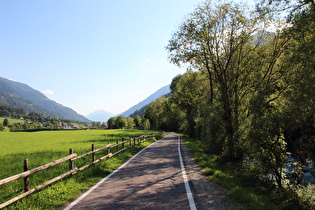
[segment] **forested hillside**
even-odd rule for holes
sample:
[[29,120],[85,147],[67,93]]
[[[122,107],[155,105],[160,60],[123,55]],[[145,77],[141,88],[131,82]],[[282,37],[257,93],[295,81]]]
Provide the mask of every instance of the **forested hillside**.
[[44,115],[45,116],[56,117],[64,119],[88,122],[91,121],[81,115],[80,115],[73,110],[47,98],[44,94],[32,88],[25,84],[13,81],[0,77],[0,95],[1,99],[0,104],[7,105],[23,109],[29,112],[36,112]]
[[[171,87],[172,96],[168,98],[162,97],[150,104],[145,113],[144,117],[150,120],[151,128],[176,131],[181,132],[200,140],[204,152],[215,157],[222,164],[234,163],[245,174],[257,177],[257,180],[274,182],[275,189],[279,192],[302,192],[303,174],[306,168],[312,167],[315,156],[315,16],[315,8],[314,1],[299,1],[300,5],[290,5],[283,1],[270,1],[266,3],[259,4],[256,11],[251,11],[247,8],[234,3],[228,4],[218,4],[208,1],[196,8],[194,12],[189,14],[172,37],[167,47],[171,62],[180,66],[189,66],[187,73],[174,77]],[[289,15],[286,20],[281,19],[278,13],[285,10]],[[289,157],[293,158],[294,162],[289,162]]]
[[63,118],[63,116],[62,115],[55,112],[50,111],[40,106],[35,104],[31,101],[27,100],[15,95],[11,95],[5,92],[0,90],[0,97],[1,99],[0,104],[3,105],[11,106],[13,107],[20,108],[28,112],[36,112],[45,114],[47,116],[55,117],[59,118]]

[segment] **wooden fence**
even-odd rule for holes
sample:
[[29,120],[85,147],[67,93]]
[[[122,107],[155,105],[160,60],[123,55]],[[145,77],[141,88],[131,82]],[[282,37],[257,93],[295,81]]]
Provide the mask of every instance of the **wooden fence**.
[[[67,176],[72,176],[77,173],[87,168],[96,164],[105,159],[107,159],[120,153],[137,145],[154,137],[154,134],[149,135],[142,135],[136,138],[131,139],[126,141],[123,138],[120,143],[117,139],[115,144],[109,144],[105,146],[98,149],[94,149],[94,144],[92,144],[92,150],[89,152],[79,156],[73,152],[73,148],[69,150],[69,155],[60,159],[54,161],[38,167],[30,170],[28,168],[28,159],[24,159],[24,172],[4,179],[0,180],[0,186],[14,181],[19,179],[24,178],[24,193],[4,203],[0,204],[0,209],[1,209],[29,195],[36,191],[37,191],[53,183],[62,179]],[[59,164],[64,162],[69,160],[69,171],[66,172],[42,184],[37,186],[34,188],[30,189],[30,178],[29,176],[37,172],[42,171],[51,167]],[[93,161],[88,164],[79,168],[75,167],[75,161],[89,155],[91,155]],[[108,150],[107,155],[97,159],[95,159],[95,154],[106,149]],[[110,150],[114,147],[114,151]]]

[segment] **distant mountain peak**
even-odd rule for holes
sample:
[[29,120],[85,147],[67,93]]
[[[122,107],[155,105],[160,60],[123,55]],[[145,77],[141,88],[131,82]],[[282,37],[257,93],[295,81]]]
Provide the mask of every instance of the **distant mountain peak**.
[[102,109],[101,110],[97,110],[85,116],[87,118],[93,121],[107,122],[109,118],[115,116],[115,114],[108,112]]

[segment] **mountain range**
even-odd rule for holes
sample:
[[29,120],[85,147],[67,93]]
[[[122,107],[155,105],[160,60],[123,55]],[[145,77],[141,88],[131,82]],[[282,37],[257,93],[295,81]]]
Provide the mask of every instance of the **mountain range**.
[[90,122],[90,120],[74,111],[73,109],[64,106],[51,100],[39,91],[34,89],[27,85],[22,83],[10,80],[0,77],[0,104],[11,106],[24,109],[28,112],[36,112],[44,115],[45,116],[55,117],[59,118],[72,120],[86,122]]
[[[80,115],[72,109],[64,106],[52,100],[51,100],[42,93],[40,91],[36,90],[25,84],[0,77],[0,104],[14,107],[23,109],[28,112],[34,112],[42,114],[46,116],[58,118],[85,122],[96,121],[106,122],[111,117],[115,116],[115,115],[111,113],[104,110],[98,110],[89,114],[85,116]],[[166,85],[155,92],[144,100],[133,106],[124,112],[116,116],[121,115],[127,117],[140,111],[143,112],[150,103],[154,100],[158,99],[159,97],[170,93],[170,85]]]
[[124,112],[120,114],[116,115],[113,114],[105,111],[106,110],[99,110],[91,113],[85,116],[86,117],[91,120],[96,121],[107,122],[107,120],[111,117],[122,115],[126,117],[129,117],[131,114],[132,118],[137,112],[141,110],[141,113],[144,112],[147,107],[152,101],[157,99],[161,96],[163,96],[170,93],[170,85],[166,85],[158,90],[142,101],[135,105],[130,108]]

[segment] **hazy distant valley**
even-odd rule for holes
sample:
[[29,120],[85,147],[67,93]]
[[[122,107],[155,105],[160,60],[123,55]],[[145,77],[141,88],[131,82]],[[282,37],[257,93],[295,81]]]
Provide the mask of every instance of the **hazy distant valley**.
[[[0,77],[0,104],[17,108],[21,108],[28,112],[33,112],[41,114],[45,116],[70,120],[86,122],[95,121],[106,122],[111,117],[116,115],[105,110],[97,110],[85,116],[79,114],[71,108],[63,106],[63,105],[51,100],[39,91],[34,89],[28,85]],[[165,95],[170,93],[170,84],[161,88],[151,95],[144,100],[135,105],[124,112],[117,115],[123,115],[127,117],[147,105],[161,96]]]

